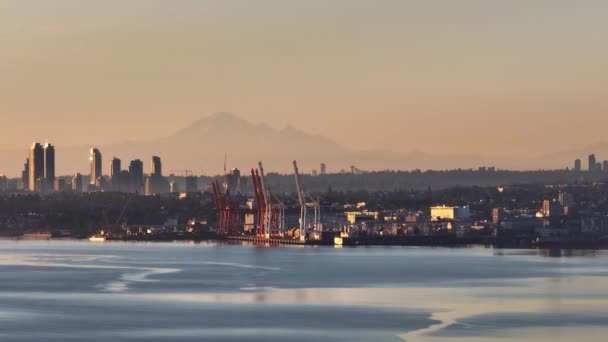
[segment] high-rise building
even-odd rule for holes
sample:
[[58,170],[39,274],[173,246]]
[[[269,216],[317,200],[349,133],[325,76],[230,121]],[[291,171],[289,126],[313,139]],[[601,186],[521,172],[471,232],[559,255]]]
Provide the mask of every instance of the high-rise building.
[[162,165],[160,157],[157,156],[153,156],[152,159],[152,163],[151,176],[162,176]]
[[25,163],[24,165],[24,169],[22,172],[22,189],[25,190],[29,190],[29,158],[27,158]]
[[139,193],[143,192],[144,183],[143,162],[138,159],[131,161],[129,167],[129,173],[131,186],[133,191]]
[[99,150],[95,148],[91,148],[90,153],[90,184],[95,185],[98,179],[98,178],[102,176],[102,156]]
[[320,166],[320,173],[321,175],[325,175],[326,173],[326,165],[325,163],[321,163]]
[[170,189],[170,185],[168,181],[162,175],[162,165],[160,157],[154,156],[153,155],[152,160],[151,175],[145,180],[145,194],[148,195],[167,193]]
[[29,161],[29,190],[33,192],[43,190],[44,170],[44,150],[42,145],[38,143],[34,143],[30,148]]
[[595,154],[592,154],[588,156],[588,171],[593,172],[591,171],[595,171],[597,164]]
[[43,176],[48,186],[54,185],[55,177],[55,151],[54,146],[49,143],[46,143],[43,148],[44,152],[44,174]]
[[603,171],[608,171],[608,160],[604,160],[603,163]]
[[72,179],[72,191],[77,192],[82,192],[83,190],[83,181],[82,176],[80,173],[76,173]]
[[116,191],[124,191],[122,190],[121,189],[120,179],[121,169],[121,160],[115,157],[111,160],[110,167],[110,172],[109,170],[110,176],[111,190]]
[[582,169],[582,164],[581,159],[576,159],[574,163],[574,169],[576,172],[580,172]]
[[113,182],[117,178],[121,171],[121,160],[115,157],[111,160],[110,169],[110,178]]

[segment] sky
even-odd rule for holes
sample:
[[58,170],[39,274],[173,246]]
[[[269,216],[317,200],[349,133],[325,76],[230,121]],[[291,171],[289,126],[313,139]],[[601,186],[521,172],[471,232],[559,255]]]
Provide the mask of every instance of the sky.
[[324,135],[349,148],[497,156],[516,156],[533,153],[546,154],[607,141],[608,110],[608,1],[533,0],[447,0],[309,0],[303,1],[281,0],[163,0],[2,0],[0,6],[0,150],[26,148],[34,140],[51,141],[58,145],[101,144],[166,136],[213,112],[232,112],[244,118],[278,127],[290,125],[311,133]]

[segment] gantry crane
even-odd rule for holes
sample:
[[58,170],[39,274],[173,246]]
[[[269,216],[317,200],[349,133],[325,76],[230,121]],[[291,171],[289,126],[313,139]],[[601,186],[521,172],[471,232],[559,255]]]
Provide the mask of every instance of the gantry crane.
[[[268,237],[273,234],[273,229],[279,236],[283,237],[284,231],[284,205],[276,196],[272,196],[270,190],[266,185],[264,169],[261,160],[259,163],[259,177],[261,189],[263,195],[263,199],[265,203],[265,225]],[[275,197],[276,204],[272,203],[271,197]]]
[[320,203],[317,199],[316,201],[307,202],[305,193],[303,188],[299,171],[296,159],[293,162],[294,169],[294,173],[296,184],[296,189],[298,194],[298,198],[301,210],[300,213],[300,238],[303,242],[306,237],[306,232],[308,228],[308,207],[313,209],[313,215],[312,229],[316,231],[316,230],[320,229]]

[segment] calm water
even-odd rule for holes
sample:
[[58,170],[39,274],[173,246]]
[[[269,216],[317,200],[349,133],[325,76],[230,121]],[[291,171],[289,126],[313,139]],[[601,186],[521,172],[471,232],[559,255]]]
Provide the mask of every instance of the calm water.
[[555,252],[487,249],[483,248],[461,249],[399,247],[348,248],[274,247],[176,243],[110,243],[98,244],[81,241],[18,242],[0,240],[0,341],[361,341],[570,341],[576,338],[582,341],[605,341],[608,334],[608,252]]

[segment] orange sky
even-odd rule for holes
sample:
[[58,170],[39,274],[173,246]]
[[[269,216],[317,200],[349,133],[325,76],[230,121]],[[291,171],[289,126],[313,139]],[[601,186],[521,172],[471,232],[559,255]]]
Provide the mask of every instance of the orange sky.
[[0,2],[0,149],[26,148],[34,140],[49,140],[57,144],[102,144],[130,139],[145,139],[166,135],[211,112],[233,112],[245,118],[279,127],[290,124],[309,132],[325,135],[348,147],[357,148],[515,156],[525,153],[546,153],[581,147],[606,140],[608,121],[608,46],[606,42],[608,3],[604,1],[490,1],[484,0],[438,1],[286,0],[262,1],[147,1],[7,0]]

